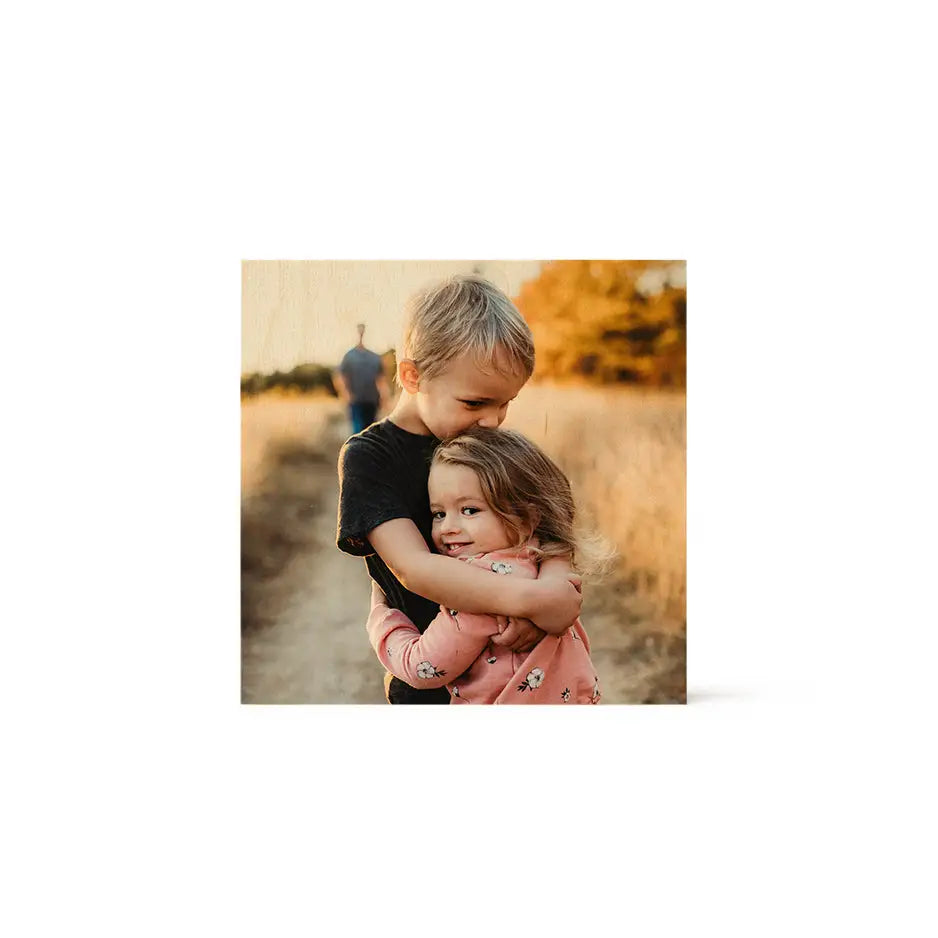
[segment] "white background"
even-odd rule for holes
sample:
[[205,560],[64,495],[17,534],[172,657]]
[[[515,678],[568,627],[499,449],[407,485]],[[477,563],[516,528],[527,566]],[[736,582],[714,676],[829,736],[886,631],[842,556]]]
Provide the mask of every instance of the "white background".
[[[935,656],[934,568],[934,148],[927,91],[936,79],[922,5],[744,4],[540,7],[478,2],[470,7],[163,4],[158,9],[112,4],[20,6],[6,16],[0,61],[6,97],[4,173],[5,570],[3,622],[5,933],[20,935],[538,934],[721,935],[934,934],[934,732],[929,713]],[[687,257],[690,307],[688,397],[689,706],[530,711],[240,706],[238,628],[240,285],[241,258]]]

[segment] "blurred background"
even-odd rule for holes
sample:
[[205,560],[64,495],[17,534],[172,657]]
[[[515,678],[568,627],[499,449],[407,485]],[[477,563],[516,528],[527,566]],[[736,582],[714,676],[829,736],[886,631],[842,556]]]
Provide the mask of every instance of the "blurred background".
[[358,342],[357,323],[365,323],[364,346],[381,355],[392,389],[396,347],[408,297],[429,283],[455,273],[481,273],[511,296],[534,332],[536,371],[511,407],[504,426],[520,430],[542,446],[570,478],[580,515],[617,548],[615,567],[601,581],[585,581],[582,620],[589,636],[606,703],[686,703],[686,547],[685,543],[686,417],[686,264],[679,260],[464,261],[245,261],[242,265],[242,581],[242,701],[246,703],[384,703],[381,669],[363,629],[369,606],[369,581],[363,561],[343,554],[335,546],[338,450],[351,431],[346,408],[336,394],[331,375],[345,352]]

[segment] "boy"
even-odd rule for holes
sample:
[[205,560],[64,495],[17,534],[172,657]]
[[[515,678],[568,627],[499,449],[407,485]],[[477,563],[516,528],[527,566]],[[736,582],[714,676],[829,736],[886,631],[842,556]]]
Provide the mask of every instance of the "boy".
[[[438,613],[440,604],[468,612],[512,617],[507,629],[492,641],[519,651],[531,647],[547,632],[558,635],[579,616],[581,599],[566,561],[545,560],[535,581],[493,576],[486,571],[432,553],[431,518],[427,488],[430,458],[440,438],[450,437],[471,426],[498,427],[506,416],[507,408],[533,372],[534,350],[530,330],[510,300],[492,284],[477,276],[457,276],[415,298],[408,314],[398,366],[398,380],[403,392],[389,417],[347,440],[339,456],[340,496],[337,541],[340,550],[366,558],[369,573],[390,607],[400,609],[422,633]],[[449,703],[447,689],[417,690],[392,677],[387,692],[389,703]]]

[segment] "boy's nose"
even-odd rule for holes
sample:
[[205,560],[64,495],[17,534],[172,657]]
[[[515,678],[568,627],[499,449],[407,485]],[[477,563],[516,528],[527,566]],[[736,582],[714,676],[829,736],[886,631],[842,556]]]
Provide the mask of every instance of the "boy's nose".
[[496,412],[488,414],[479,420],[478,423],[479,427],[494,429],[500,425],[499,414]]

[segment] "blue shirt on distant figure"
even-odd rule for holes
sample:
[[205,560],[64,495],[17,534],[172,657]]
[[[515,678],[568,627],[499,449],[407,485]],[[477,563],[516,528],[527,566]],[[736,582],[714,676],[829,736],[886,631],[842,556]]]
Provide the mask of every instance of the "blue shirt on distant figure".
[[339,370],[345,382],[351,403],[367,403],[378,405],[380,398],[377,381],[382,372],[382,362],[380,356],[366,348],[355,347],[349,350],[343,357]]
[[343,396],[347,399],[352,427],[352,433],[357,434],[375,422],[381,399],[379,383],[384,384],[383,365],[381,357],[363,346],[364,324],[358,324],[359,344],[348,351],[344,356],[338,368],[338,374],[341,380],[337,384],[337,389],[345,392]]

